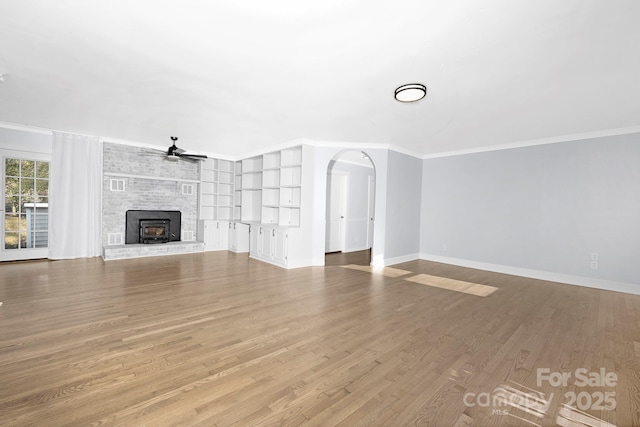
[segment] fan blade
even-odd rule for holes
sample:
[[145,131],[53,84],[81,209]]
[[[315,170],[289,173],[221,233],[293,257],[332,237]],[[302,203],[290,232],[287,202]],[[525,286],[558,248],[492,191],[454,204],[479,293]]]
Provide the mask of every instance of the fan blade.
[[194,154],[190,154],[186,153],[188,154],[180,154],[179,153],[180,157],[194,158],[204,159],[209,158],[205,155]]

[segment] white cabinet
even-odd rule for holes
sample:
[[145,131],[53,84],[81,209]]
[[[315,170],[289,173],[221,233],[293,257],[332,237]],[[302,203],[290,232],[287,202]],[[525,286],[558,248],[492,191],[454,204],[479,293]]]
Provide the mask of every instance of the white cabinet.
[[250,232],[250,257],[284,267],[288,267],[288,234],[289,230],[285,228],[281,228],[264,226],[252,226]]
[[250,257],[287,268],[295,268],[313,264],[311,240],[314,232],[311,219],[314,200],[314,194],[306,189],[313,189],[313,170],[309,165],[313,165],[314,151],[310,146],[301,145],[241,160],[236,166],[235,191],[236,204],[240,202],[239,206],[234,206],[241,222],[250,225],[249,250]]
[[198,220],[198,240],[204,241],[205,251],[227,250],[229,243],[229,221],[207,220]]
[[238,222],[229,222],[229,250],[238,253],[244,253],[249,252],[249,226]]

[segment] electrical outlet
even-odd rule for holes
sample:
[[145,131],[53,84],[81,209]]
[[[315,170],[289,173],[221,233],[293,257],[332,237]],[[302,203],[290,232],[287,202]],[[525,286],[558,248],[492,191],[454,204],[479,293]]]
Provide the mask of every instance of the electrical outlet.
[[442,244],[442,246],[441,247],[443,252],[449,251],[448,250],[448,246],[446,244]]
[[592,252],[591,255],[591,260],[594,261],[598,261],[599,259],[599,254],[596,252]]
[[592,260],[591,263],[591,269],[598,269],[598,261]]

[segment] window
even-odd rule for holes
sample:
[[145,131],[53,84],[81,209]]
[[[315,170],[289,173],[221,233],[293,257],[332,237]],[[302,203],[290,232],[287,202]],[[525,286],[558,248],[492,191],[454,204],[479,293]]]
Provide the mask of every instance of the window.
[[44,248],[48,247],[48,220],[49,162],[45,161],[19,159],[14,158],[5,158],[4,177],[5,186],[4,197],[4,249],[15,249]]

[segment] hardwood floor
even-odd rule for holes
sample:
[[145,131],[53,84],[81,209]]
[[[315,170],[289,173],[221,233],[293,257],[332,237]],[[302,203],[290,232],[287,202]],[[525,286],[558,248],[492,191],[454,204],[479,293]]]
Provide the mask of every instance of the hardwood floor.
[[329,253],[325,254],[325,266],[338,266],[351,264],[358,265],[369,266],[371,261],[371,249],[366,250],[351,252],[343,253],[345,252],[339,252]]
[[[337,266],[285,270],[227,252],[197,254],[104,262],[100,259],[0,264],[0,395],[0,425],[33,426],[295,425],[340,426],[596,425],[567,420],[587,416],[562,406],[576,393],[576,404],[588,415],[618,426],[640,425],[640,296],[569,286],[422,261],[394,265],[412,275],[394,277]],[[485,298],[404,280],[421,273],[499,288]],[[575,372],[580,368],[599,374],[601,369],[618,377],[616,383],[582,385]],[[538,370],[571,375],[566,386],[538,380]],[[615,410],[592,409],[600,393],[614,393]]]

